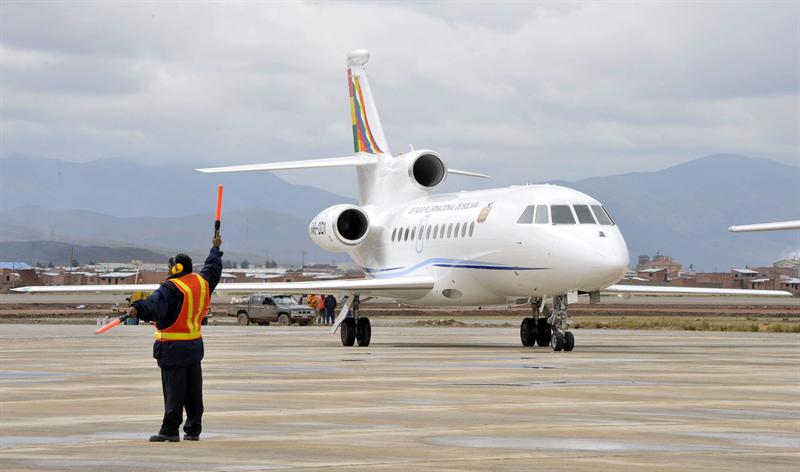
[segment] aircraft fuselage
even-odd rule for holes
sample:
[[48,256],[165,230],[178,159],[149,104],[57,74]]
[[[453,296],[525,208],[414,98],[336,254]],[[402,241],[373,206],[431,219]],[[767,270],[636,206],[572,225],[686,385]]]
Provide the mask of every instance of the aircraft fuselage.
[[[372,277],[392,277],[427,274],[436,279],[436,287],[421,298],[397,298],[406,304],[434,306],[505,304],[517,298],[550,296],[575,291],[597,291],[615,283],[623,277],[629,262],[628,250],[619,228],[614,224],[599,224],[596,216],[593,223],[579,223],[574,205],[601,206],[598,201],[576,190],[554,185],[529,185],[476,191],[425,195],[392,205],[367,205],[363,207],[372,222],[369,238],[347,253]],[[533,214],[524,215],[527,207],[546,206],[549,210],[554,205],[569,205],[575,224],[554,223],[551,215],[547,214],[547,223],[533,221]]]

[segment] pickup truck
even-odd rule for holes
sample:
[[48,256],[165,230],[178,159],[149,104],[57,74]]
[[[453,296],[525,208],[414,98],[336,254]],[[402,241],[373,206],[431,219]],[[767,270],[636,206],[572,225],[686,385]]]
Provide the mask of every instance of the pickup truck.
[[297,304],[294,298],[288,295],[273,295],[259,293],[251,295],[244,300],[236,299],[231,300],[231,304],[228,309],[228,316],[235,316],[239,325],[246,326],[250,324],[256,324],[267,325],[275,323],[281,326],[287,326],[293,323],[297,323],[301,325],[307,325],[313,323],[315,319],[315,311],[310,307]]

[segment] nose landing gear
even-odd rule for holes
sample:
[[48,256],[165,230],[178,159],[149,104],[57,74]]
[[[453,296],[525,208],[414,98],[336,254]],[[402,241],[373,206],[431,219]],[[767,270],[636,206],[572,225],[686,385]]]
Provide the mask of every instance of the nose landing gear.
[[543,305],[543,299],[532,299],[531,304],[533,317],[524,318],[520,326],[520,338],[523,346],[530,347],[535,344],[541,347],[549,346],[555,351],[571,351],[574,347],[574,335],[570,332],[567,311],[567,295],[560,295],[553,298],[553,309],[548,305]]
[[568,307],[566,295],[553,296],[553,312],[548,321],[552,328],[552,337],[550,344],[554,351],[571,351],[574,347],[574,337],[572,333],[568,331],[569,327],[568,315],[567,311]]

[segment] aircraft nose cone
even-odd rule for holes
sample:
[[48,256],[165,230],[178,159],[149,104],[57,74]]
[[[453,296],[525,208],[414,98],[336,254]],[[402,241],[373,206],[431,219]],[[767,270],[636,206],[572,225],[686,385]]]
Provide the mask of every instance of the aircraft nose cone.
[[623,239],[620,237],[610,241],[605,241],[598,247],[594,247],[589,251],[590,253],[586,258],[587,266],[590,266],[595,275],[609,285],[614,283],[623,277],[628,268],[629,260],[629,255],[626,244]]

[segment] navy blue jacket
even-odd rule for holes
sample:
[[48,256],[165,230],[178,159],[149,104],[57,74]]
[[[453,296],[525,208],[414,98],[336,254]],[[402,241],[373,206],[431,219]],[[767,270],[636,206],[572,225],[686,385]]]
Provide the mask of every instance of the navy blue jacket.
[[[138,312],[137,316],[144,321],[155,322],[157,329],[165,329],[174,324],[178,317],[183,303],[183,294],[177,289],[173,283],[164,282],[149,298],[132,303]],[[200,362],[204,355],[203,339],[187,341],[155,341],[153,349],[153,357],[157,359],[159,367],[166,368],[186,367]],[[209,284],[210,295],[220,281],[222,270],[222,258],[223,252],[216,247],[212,247],[200,274]],[[169,279],[182,277],[188,274],[180,273],[169,277]]]
[[331,310],[336,308],[337,304],[336,298],[332,295],[327,295],[324,301],[324,305],[326,309]]

